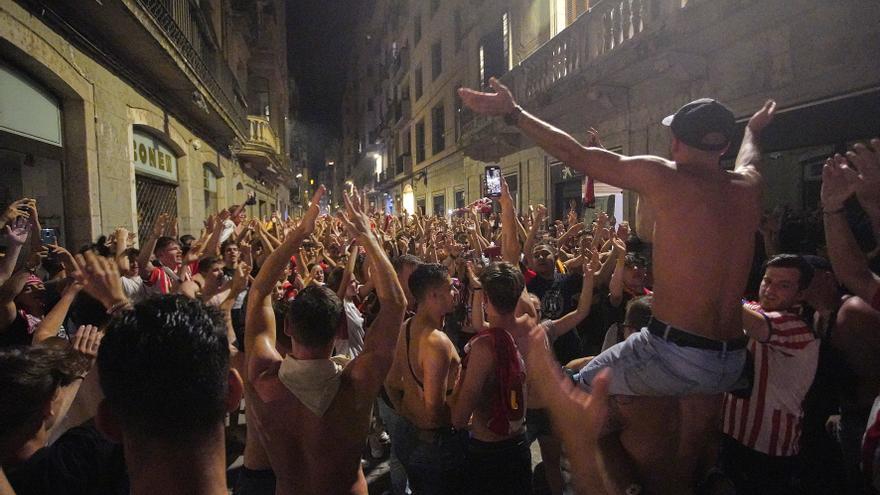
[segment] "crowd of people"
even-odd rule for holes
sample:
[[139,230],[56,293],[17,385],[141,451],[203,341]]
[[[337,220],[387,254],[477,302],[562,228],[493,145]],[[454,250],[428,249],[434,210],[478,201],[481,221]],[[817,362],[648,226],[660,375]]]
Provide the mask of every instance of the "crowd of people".
[[[733,171],[719,167],[737,128],[731,111],[713,99],[695,100],[663,121],[671,130],[671,157],[617,155],[602,148],[595,130],[587,146],[522,110],[505,87],[493,79],[494,94],[461,89],[462,102],[476,112],[502,117],[555,157],[595,179],[636,192],[650,222],[637,228],[602,212],[585,219],[573,207],[564,218],[552,219],[542,204],[519,212],[503,179],[499,197],[481,200],[447,217],[377,211],[354,186],[346,191],[343,210],[321,215],[322,185],[301,218],[247,218],[242,204],[209,216],[201,232],[180,236],[176,219],[161,215],[143,240],[122,227],[73,253],[42,235],[37,202],[26,197],[8,206],[0,219],[6,249],[0,261],[0,494],[225,494],[231,485],[235,494],[367,494],[361,460],[388,439],[392,494],[726,494],[875,493],[880,487],[880,279],[871,269],[876,251],[862,249],[847,218],[859,211],[880,235],[880,139],[828,158],[823,173],[821,212],[826,258],[799,250],[785,251],[779,215],[762,216],[761,133],[773,120],[776,104],[770,100],[749,120]],[[236,480],[228,480],[225,418],[243,404],[247,423],[243,465]],[[538,442],[542,462],[533,470],[532,443]]]

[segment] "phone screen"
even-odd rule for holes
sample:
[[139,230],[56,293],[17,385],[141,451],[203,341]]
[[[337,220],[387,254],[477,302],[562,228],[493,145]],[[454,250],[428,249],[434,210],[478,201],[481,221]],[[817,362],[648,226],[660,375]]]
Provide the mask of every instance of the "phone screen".
[[42,228],[40,232],[41,242],[43,245],[50,244],[56,244],[56,236],[54,230],[50,228]]
[[485,169],[486,197],[499,197],[501,194],[501,169],[497,166],[487,166]]

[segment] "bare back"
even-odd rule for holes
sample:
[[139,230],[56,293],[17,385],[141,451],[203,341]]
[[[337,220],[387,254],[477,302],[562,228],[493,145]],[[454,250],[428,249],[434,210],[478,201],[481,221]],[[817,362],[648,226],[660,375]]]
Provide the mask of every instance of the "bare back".
[[449,395],[453,386],[457,382],[460,370],[460,358],[451,340],[440,330],[420,326],[416,318],[413,317],[409,333],[406,327],[408,322],[404,322],[404,327],[399,334],[394,363],[388,375],[388,380],[399,380],[399,386],[403,392],[399,413],[420,429],[432,429],[451,425],[447,422],[442,424],[432,418],[427,409],[424,384],[425,380],[424,371],[428,360],[443,360],[443,365],[447,366],[445,395]]
[[654,212],[655,222],[653,255],[654,277],[654,314],[658,319],[683,330],[714,339],[727,340],[742,337],[741,298],[746,285],[754,250],[754,235],[760,219],[760,186],[733,172],[700,171],[692,173],[670,162],[670,170],[666,175],[663,189],[646,198],[647,204]]
[[339,389],[335,398],[322,417],[316,416],[288,391],[278,378],[278,366],[267,370],[254,383],[246,385],[253,400],[248,406],[254,408],[258,422],[258,431],[269,455],[277,480],[276,494],[367,494],[367,484],[360,465],[361,455],[369,428],[372,400],[366,401],[355,389],[349,366],[343,372]]

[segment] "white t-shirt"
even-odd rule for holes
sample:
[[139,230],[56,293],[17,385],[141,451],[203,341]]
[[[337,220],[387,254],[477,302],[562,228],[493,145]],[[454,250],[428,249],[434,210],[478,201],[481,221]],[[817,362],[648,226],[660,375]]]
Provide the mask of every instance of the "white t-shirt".
[[346,299],[343,305],[343,309],[345,316],[347,325],[348,339],[336,339],[335,346],[337,354],[341,354],[349,357],[353,359],[363,352],[365,332],[363,328],[364,318],[356,306],[350,299]]
[[142,278],[138,275],[134,277],[121,277],[124,294],[131,302],[135,304],[147,298],[148,294],[147,286],[145,284]]

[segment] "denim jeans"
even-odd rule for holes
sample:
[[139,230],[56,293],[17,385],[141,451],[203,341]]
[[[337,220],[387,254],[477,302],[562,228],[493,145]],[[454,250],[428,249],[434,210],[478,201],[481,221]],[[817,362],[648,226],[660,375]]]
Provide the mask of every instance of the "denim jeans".
[[389,458],[389,466],[391,482],[391,489],[392,495],[407,495],[411,494],[408,484],[406,472],[398,456],[398,445],[403,443],[402,439],[398,439],[396,433],[399,423],[404,420],[399,416],[395,410],[388,406],[382,398],[377,399],[379,416],[391,438],[391,446]]
[[[401,417],[393,436],[399,458],[406,470],[410,488],[415,495],[430,494],[460,494],[461,471],[464,465],[466,432],[454,432],[450,430],[438,430],[432,434],[420,429]],[[429,441],[426,437],[431,437]]]
[[741,380],[746,359],[746,349],[720,351],[681,346],[669,342],[643,328],[641,332],[635,333],[622,342],[611,347],[590,361],[574,378],[584,390],[590,391],[593,378],[604,368],[611,368],[610,393],[614,395],[657,396],[680,396],[724,393],[743,385]]

